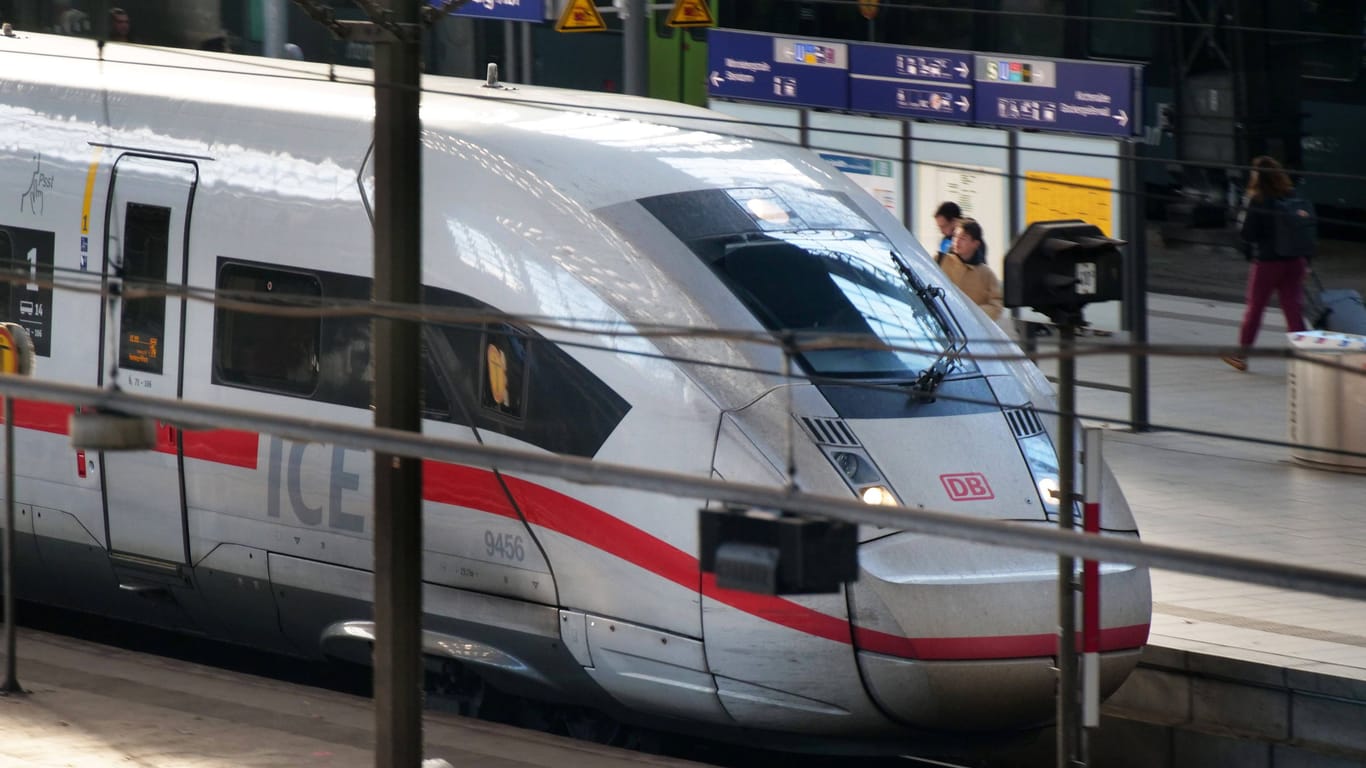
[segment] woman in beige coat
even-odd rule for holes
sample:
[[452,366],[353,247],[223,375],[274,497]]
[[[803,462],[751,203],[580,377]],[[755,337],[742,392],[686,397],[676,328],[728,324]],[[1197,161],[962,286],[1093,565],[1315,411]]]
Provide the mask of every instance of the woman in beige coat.
[[970,263],[983,247],[981,225],[971,218],[960,219],[954,232],[950,254],[937,254],[936,259],[942,269],[954,284],[986,313],[994,321],[999,319],[1003,313],[1003,297],[1001,284],[988,265],[982,263],[974,265]]

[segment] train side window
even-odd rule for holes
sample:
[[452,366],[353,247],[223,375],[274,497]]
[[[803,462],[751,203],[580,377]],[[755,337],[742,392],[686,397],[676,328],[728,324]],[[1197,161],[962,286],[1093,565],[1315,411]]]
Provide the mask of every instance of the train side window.
[[527,376],[530,365],[530,339],[525,333],[507,324],[496,324],[486,327],[482,346],[483,352],[481,363],[483,370],[480,401],[485,411],[509,419],[521,420],[525,412],[525,398],[527,390]]
[[421,392],[422,412],[425,417],[443,421],[450,421],[452,417],[450,398],[446,394],[447,385],[440,362],[440,354],[432,345],[444,343],[429,327],[423,329],[421,361],[422,373],[422,388]]
[[262,311],[220,306],[215,312],[213,382],[303,396],[311,395],[319,384],[320,318],[285,315],[268,311],[271,305],[282,307],[316,306],[321,294],[320,282],[311,275],[230,263],[220,268],[217,284],[220,300],[258,302]]
[[[171,210],[167,207],[128,203],[125,216],[122,275],[125,288],[164,291],[166,287],[169,231]],[[163,370],[162,346],[165,327],[166,296],[153,296],[122,301],[119,346],[119,367],[160,374]]]

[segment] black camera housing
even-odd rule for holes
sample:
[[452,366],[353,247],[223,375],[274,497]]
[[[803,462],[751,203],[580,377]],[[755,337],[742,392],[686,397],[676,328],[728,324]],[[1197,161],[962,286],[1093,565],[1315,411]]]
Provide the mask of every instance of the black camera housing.
[[768,595],[838,593],[844,583],[856,581],[858,573],[857,525],[834,520],[806,518],[783,512],[727,508],[700,510],[700,566],[703,573],[714,573],[718,587]]
[[1123,299],[1123,255],[1118,248],[1127,242],[1108,237],[1096,226],[1075,219],[1032,223],[1006,254],[1004,265],[1004,304],[1008,307],[1028,307],[1048,316],[1057,323],[1076,322],[1084,304]]

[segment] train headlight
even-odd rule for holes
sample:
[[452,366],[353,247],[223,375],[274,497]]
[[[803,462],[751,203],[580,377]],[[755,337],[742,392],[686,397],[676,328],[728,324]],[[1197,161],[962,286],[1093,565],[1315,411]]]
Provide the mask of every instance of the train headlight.
[[[1061,500],[1059,476],[1059,463],[1056,452],[1047,434],[1041,433],[1018,440],[1028,467],[1047,515],[1051,517],[1058,515]],[[1074,514],[1078,514],[1078,508],[1074,506]]]
[[1051,476],[1047,476],[1038,480],[1037,484],[1042,498],[1045,503],[1055,509],[1060,500],[1060,486],[1056,477]]
[[875,485],[863,489],[860,493],[860,498],[867,504],[871,505],[894,506],[898,503],[894,495],[888,488],[880,485]]
[[827,450],[827,456],[844,477],[851,490],[864,502],[871,505],[884,505],[893,506],[899,503],[888,482],[881,472],[864,453],[856,450]]

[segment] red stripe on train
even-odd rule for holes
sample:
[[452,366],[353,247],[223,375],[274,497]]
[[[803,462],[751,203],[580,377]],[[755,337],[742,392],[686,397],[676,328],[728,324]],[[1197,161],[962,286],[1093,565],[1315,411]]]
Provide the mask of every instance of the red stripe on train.
[[[701,574],[701,594],[753,616],[814,636],[842,643],[856,642],[860,649],[902,657],[929,660],[957,660],[1043,657],[1056,655],[1057,639],[1055,634],[990,637],[942,638],[910,638],[858,627],[851,638],[849,622],[783,598],[718,588],[713,574]],[[698,588],[698,560],[670,544],[581,501],[548,488],[516,478],[504,478],[529,522],[571,537],[689,589]],[[427,462],[424,466],[424,499],[514,517],[516,512],[497,495],[501,489],[492,472],[475,468]],[[1149,624],[1103,630],[1100,650],[1121,650],[1141,647],[1147,640]]]
[[[975,637],[909,638],[869,629],[856,627],[854,632],[856,644],[860,649],[887,655],[925,660],[959,660],[1019,658],[1056,656],[1058,643],[1057,633],[1009,636]],[[1098,651],[1108,651],[1137,649],[1146,643],[1150,624],[1141,624],[1101,630]]]
[[[994,637],[936,638],[909,638],[855,626],[851,637],[849,622],[780,597],[721,589],[712,574],[699,574],[698,559],[667,542],[575,498],[525,480],[504,476],[504,480],[529,523],[566,535],[689,589],[699,589],[704,595],[750,615],[803,633],[887,655],[928,660],[959,660],[1055,656],[1058,638],[1053,634]],[[423,472],[423,498],[428,501],[465,507],[504,517],[518,517],[495,473],[485,469],[426,461]],[[186,457],[250,469],[258,467],[259,434],[232,430],[180,433]],[[72,407],[34,401],[16,401],[16,426],[59,434],[66,434]],[[1139,648],[1147,641],[1148,624],[1104,630],[1101,635],[1101,651]]]
[[[258,467],[259,437],[258,433],[226,429],[199,431],[178,431],[186,458],[197,459],[254,470]],[[69,434],[69,417],[75,410],[71,405],[41,401],[15,400],[15,427],[55,434]],[[173,455],[176,449],[165,424],[158,422],[156,451]]]

